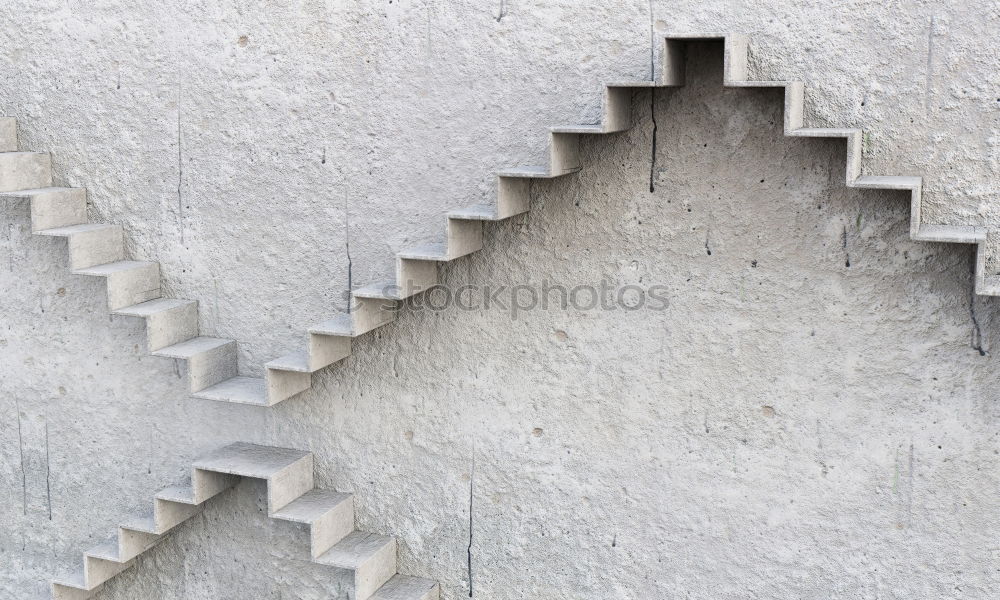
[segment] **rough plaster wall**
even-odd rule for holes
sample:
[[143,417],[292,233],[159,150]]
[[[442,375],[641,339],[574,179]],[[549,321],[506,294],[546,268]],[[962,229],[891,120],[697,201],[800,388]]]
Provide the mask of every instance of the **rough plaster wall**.
[[[122,514],[146,506],[154,490],[181,478],[191,456],[231,438],[248,438],[315,450],[321,483],[357,493],[361,525],[402,537],[402,570],[442,579],[447,599],[465,596],[470,496],[473,509],[473,589],[482,598],[702,597],[987,597],[997,583],[996,422],[994,361],[971,348],[969,252],[907,240],[905,201],[893,195],[842,190],[843,145],[778,137],[779,99],[767,92],[717,93],[718,66],[709,82],[659,97],[656,193],[651,194],[649,97],[637,96],[638,127],[632,134],[586,144],[587,172],[578,179],[537,188],[536,212],[514,224],[489,228],[488,250],[445,271],[447,282],[644,281],[670,285],[672,306],[666,313],[530,313],[513,322],[503,312],[411,314],[358,347],[347,367],[317,376],[314,391],[266,412],[187,400],[169,363],[142,357],[140,326],[102,315],[93,284],[67,276],[54,241],[25,240],[23,209],[5,209],[6,281],[3,367],[4,531],[5,590],[41,591],[32,583],[109,533]],[[479,4],[244,8],[165,4],[150,8],[45,6],[5,16],[22,25],[7,45],[0,105],[21,119],[25,146],[53,150],[62,181],[89,187],[95,213],[128,223],[138,256],[161,259],[173,290],[203,300],[206,330],[247,340],[251,359],[277,354],[347,286],[347,217],[354,282],[388,272],[390,251],[440,233],[443,212],[486,194],[491,169],[538,157],[544,124],[593,120],[600,80],[648,75],[648,29],[735,29],[756,33],[754,63],[764,76],[806,78],[814,123],[860,125],[872,131],[872,172],[923,173],[943,223],[986,217],[996,158],[987,147],[996,108],[987,102],[997,59],[977,56],[985,29],[996,23],[988,8],[909,7],[892,41],[880,34],[900,7],[799,5],[795,10],[699,3],[649,6],[507,4],[504,18]],[[251,485],[221,500],[104,593],[104,597],[213,598],[337,594],[338,579],[307,567],[282,527],[264,521]],[[995,305],[979,300],[974,309],[989,348]],[[945,49],[926,53],[930,17]],[[49,469],[42,459],[47,421]]]

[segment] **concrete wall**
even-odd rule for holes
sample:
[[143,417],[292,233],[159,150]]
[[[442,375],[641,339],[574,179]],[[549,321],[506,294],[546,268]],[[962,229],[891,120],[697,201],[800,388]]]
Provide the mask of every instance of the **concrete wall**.
[[[238,438],[314,450],[322,484],[356,492],[360,525],[400,536],[403,571],[440,579],[445,598],[592,598],[989,597],[1000,581],[996,367],[991,351],[997,303],[972,297],[968,248],[909,242],[905,198],[842,188],[843,143],[780,137],[780,98],[772,91],[721,91],[718,50],[706,47],[687,89],[635,96],[636,129],[626,135],[586,142],[583,175],[535,188],[534,211],[512,223],[487,228],[487,249],[444,270],[447,284],[665,284],[671,302],[668,311],[531,311],[513,320],[505,310],[413,312],[357,345],[349,362],[316,376],[313,391],[266,411],[188,399],[171,363],[143,355],[141,325],[105,315],[97,283],[68,276],[57,241],[29,238],[24,206],[3,206],[0,353],[1,590],[22,598],[43,594],[47,575],[111,533],[123,515],[145,509],[156,489],[183,479],[192,456]],[[444,211],[489,198],[493,170],[540,159],[547,125],[591,121],[598,115],[600,81],[649,77],[651,32],[736,30],[753,34],[753,67],[761,77],[805,79],[810,124],[865,127],[867,171],[926,176],[928,222],[994,224],[999,61],[988,40],[1000,18],[991,7],[952,4],[700,2],[395,2],[389,3],[37,3],[1,6],[0,108],[20,120],[23,147],[53,151],[59,183],[87,186],[95,218],[124,222],[135,257],[161,260],[172,293],[201,300],[204,332],[240,339],[246,373],[300,343],[304,327],[335,312],[347,287],[387,276],[394,250],[441,235]],[[343,598],[341,578],[306,564],[290,530],[265,520],[258,488],[248,485],[228,493],[101,594],[101,598]]]

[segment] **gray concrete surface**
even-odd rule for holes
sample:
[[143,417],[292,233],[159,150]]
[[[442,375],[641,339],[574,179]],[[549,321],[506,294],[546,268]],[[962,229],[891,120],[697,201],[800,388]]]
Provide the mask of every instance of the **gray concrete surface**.
[[[359,527],[400,536],[402,571],[441,579],[444,598],[590,598],[989,597],[999,583],[996,370],[991,353],[996,305],[970,297],[971,255],[963,248],[908,241],[906,202],[894,194],[843,190],[841,143],[780,138],[780,99],[772,92],[720,91],[718,65],[710,74],[656,102],[658,154],[651,163],[650,97],[637,95],[638,127],[629,134],[585,145],[586,173],[574,180],[537,187],[536,211],[513,225],[490,227],[485,251],[446,270],[448,283],[639,282],[669,285],[672,308],[665,312],[530,312],[513,321],[502,311],[409,314],[358,347],[347,365],[318,376],[312,392],[267,411],[188,399],[170,364],[143,355],[140,324],[104,315],[97,283],[68,276],[58,242],[28,238],[24,210],[4,207],[2,440],[2,589],[28,597],[44,592],[41,578],[111,532],[115,522],[183,474],[193,455],[235,438],[314,450],[321,484],[357,493]],[[485,195],[494,169],[540,158],[545,125],[591,120],[597,114],[599,82],[648,75],[650,30],[738,30],[753,34],[754,68],[767,77],[805,79],[810,124],[863,126],[870,133],[867,163],[873,171],[925,175],[929,220],[948,223],[995,222],[997,59],[988,42],[999,18],[991,8],[953,4],[776,5],[760,3],[404,3],[303,5],[165,4],[142,8],[106,3],[5,6],[0,108],[21,120],[23,147],[53,151],[57,183],[88,186],[95,215],[123,223],[135,257],[161,260],[172,292],[202,300],[206,332],[240,339],[248,367],[300,343],[300,329],[328,313],[347,286],[387,275],[393,250],[440,234],[443,213]],[[241,487],[102,593],[105,598],[336,597],[338,584],[309,571],[255,506],[257,490]]]

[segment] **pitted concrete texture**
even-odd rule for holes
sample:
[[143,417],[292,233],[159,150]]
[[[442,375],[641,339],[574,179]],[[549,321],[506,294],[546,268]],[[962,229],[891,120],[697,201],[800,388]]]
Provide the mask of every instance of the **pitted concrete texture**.
[[[968,248],[910,242],[903,196],[842,188],[843,142],[781,138],[780,97],[775,91],[722,90],[718,49],[701,58],[687,88],[635,97],[636,128],[628,134],[585,142],[583,175],[537,186],[533,212],[513,223],[487,227],[486,250],[446,269],[447,284],[661,284],[669,287],[668,311],[531,311],[513,320],[502,310],[410,314],[358,343],[347,365],[316,375],[313,390],[267,411],[189,400],[169,363],[142,357],[139,327],[101,316],[99,291],[65,273],[53,240],[27,239],[25,219],[11,211],[4,214],[3,323],[3,469],[4,591],[40,595],[48,570],[73,561],[201,452],[236,437],[315,452],[318,485],[355,492],[359,528],[400,536],[400,570],[441,580],[443,598],[595,598],[990,597],[999,584],[997,364],[991,354],[996,302],[972,297]],[[195,7],[183,16],[169,3],[139,11],[106,4],[9,14],[22,27],[7,53],[0,103],[22,119],[22,139],[33,149],[52,149],[61,182],[90,186],[94,211],[125,223],[141,257],[161,259],[171,288],[212,306],[206,326],[249,343],[250,355],[275,355],[346,286],[345,210],[349,206],[351,273],[360,282],[390,266],[390,251],[439,232],[443,213],[484,192],[492,168],[539,158],[545,125],[587,120],[596,113],[598,81],[648,75],[649,5],[506,4],[496,6],[428,4],[281,8]],[[996,169],[989,152],[987,93],[998,70],[981,34],[996,23],[988,8],[917,5],[904,15],[891,5],[775,7],[706,3],[653,4],[652,28],[755,32],[755,68],[768,76],[803,77],[815,125],[859,125],[870,131],[872,171],[925,175],[936,222],[990,217],[987,199]],[[98,596],[104,598],[338,597],[338,582],[322,580],[252,504],[260,494],[244,487],[226,495]],[[177,114],[180,118],[183,220],[177,205]],[[29,52],[57,30],[64,35],[48,54]],[[658,151],[651,161],[654,103]]]

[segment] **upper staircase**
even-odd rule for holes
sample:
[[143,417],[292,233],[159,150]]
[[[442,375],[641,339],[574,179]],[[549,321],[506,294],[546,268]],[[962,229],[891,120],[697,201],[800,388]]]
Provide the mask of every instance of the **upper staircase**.
[[845,182],[848,187],[910,191],[911,200],[911,238],[921,241],[978,244],[975,284],[977,294],[1000,295],[1000,285],[987,283],[985,272],[986,231],[984,227],[926,224],[921,221],[922,181],[917,176],[867,175],[862,174],[862,130],[849,128],[813,128],[804,126],[804,83],[800,81],[761,81],[748,78],[748,36],[734,34],[666,35],[661,54],[661,67],[658,79],[609,83],[604,90],[601,122],[594,124],[559,126],[549,129],[547,160],[545,165],[510,168],[497,173],[495,205],[474,205],[448,213],[441,241],[403,250],[397,254],[394,280],[373,283],[352,291],[351,311],[309,327],[303,349],[264,364],[264,378],[241,376],[238,370],[236,340],[200,336],[197,300],[162,298],[159,263],[127,260],[121,225],[88,223],[85,189],[52,187],[51,159],[44,153],[17,152],[14,119],[0,119],[0,194],[30,201],[33,233],[66,240],[71,270],[78,275],[104,278],[111,313],[145,319],[149,352],[179,361],[186,373],[192,395],[203,399],[270,406],[310,389],[312,373],[344,360],[351,354],[352,340],[394,320],[402,300],[430,289],[438,282],[438,265],[481,250],[483,243],[483,221],[503,221],[528,211],[531,182],[568,176],[582,170],[579,148],[580,136],[614,134],[631,128],[632,93],[635,89],[684,86],[685,50],[689,41],[717,40],[724,43],[724,86],[784,88],[784,132],[788,137],[845,138],[847,149]]

